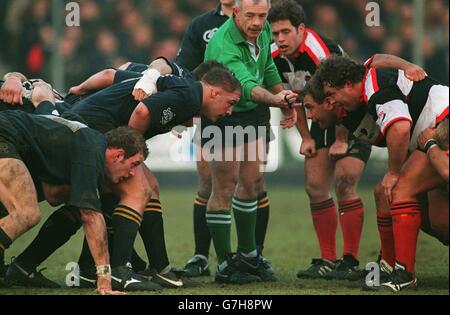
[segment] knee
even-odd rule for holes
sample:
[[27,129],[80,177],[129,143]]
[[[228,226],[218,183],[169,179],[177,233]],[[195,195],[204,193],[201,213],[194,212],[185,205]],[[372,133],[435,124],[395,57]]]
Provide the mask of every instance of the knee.
[[307,181],[305,190],[310,200],[322,201],[328,198],[329,198],[329,190],[327,186],[319,183],[313,180],[308,179]]
[[199,179],[199,193],[203,196],[208,196],[211,194],[212,188],[211,177],[204,177],[200,176]]
[[35,207],[33,207],[24,215],[22,217],[23,222],[26,229],[27,230],[28,230],[37,225],[40,221],[41,216],[39,207],[37,206]]
[[237,195],[241,197],[242,198],[257,198],[261,190],[261,187],[263,187],[263,177],[261,176],[256,177],[258,178],[246,178],[240,179],[237,188]]
[[159,182],[155,180],[156,181],[154,181],[144,188],[144,192],[143,193],[145,198],[149,199],[155,196],[159,196],[160,192],[160,189]]
[[409,200],[410,199],[414,198],[416,194],[413,180],[408,178],[404,176],[400,176],[399,180],[395,186],[392,190],[393,201]]
[[349,199],[355,197],[357,180],[354,176],[342,174],[342,175],[337,176],[335,179],[335,187],[336,193],[339,199],[344,200]]

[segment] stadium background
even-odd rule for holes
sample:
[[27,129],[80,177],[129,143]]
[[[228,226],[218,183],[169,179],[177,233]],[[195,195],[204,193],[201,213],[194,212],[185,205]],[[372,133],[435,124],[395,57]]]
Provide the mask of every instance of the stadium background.
[[[52,83],[55,88],[63,92],[80,83],[90,75],[107,67],[120,65],[127,61],[147,63],[156,56],[164,55],[170,59],[175,59],[183,33],[192,18],[214,7],[218,1],[208,0],[89,0],[76,1],[80,4],[80,27],[68,27],[64,24],[66,15],[65,4],[71,1],[45,0],[1,0],[0,5],[0,74],[9,71],[19,71],[32,78],[40,77]],[[308,17],[307,24],[320,33],[340,43],[348,54],[359,61],[364,61],[374,53],[381,52],[397,55],[422,65],[431,76],[446,84],[449,80],[449,21],[448,0],[401,0],[379,1],[381,25],[377,27],[368,27],[365,21],[367,0],[298,0],[304,7]],[[165,176],[160,176],[163,183],[192,184],[196,181],[195,175],[180,176],[180,171],[195,171],[193,143],[185,135],[181,142],[171,135],[163,135],[150,142],[151,154],[148,162],[155,172],[165,172]],[[302,157],[298,154],[300,139],[296,130],[283,131],[279,129],[278,111],[273,110],[273,123],[278,140],[271,143],[271,166],[278,172],[269,174],[269,178],[277,183],[302,183],[303,178]],[[371,184],[378,180],[384,169],[385,150],[374,150],[364,181]]]
[[[80,27],[66,27],[63,23],[67,13],[64,9],[66,1],[56,0],[0,0],[0,74],[10,71],[21,71],[29,77],[40,77],[50,82],[60,91],[66,91],[92,74],[106,67],[117,66],[129,60],[145,63],[160,54],[174,60],[185,29],[192,18],[214,7],[216,0],[77,0],[81,8]],[[300,0],[308,15],[308,26],[341,44],[346,52],[361,62],[376,52],[390,53],[418,63],[426,69],[429,75],[448,85],[449,77],[449,0],[395,0],[375,1],[381,6],[381,27],[367,27],[365,21],[367,0]],[[185,289],[188,294],[360,294],[359,290],[347,290],[339,284],[322,281],[299,283],[294,276],[298,268],[307,266],[311,257],[318,256],[318,251],[308,210],[308,202],[303,186],[304,181],[302,159],[298,153],[299,139],[295,131],[280,131],[276,126],[277,142],[271,148],[275,153],[279,168],[267,176],[272,209],[266,253],[272,260],[282,282],[269,287],[254,285],[244,287],[238,290],[208,285],[204,288]],[[164,205],[167,242],[170,256],[176,266],[182,266],[192,253],[193,241],[191,210],[197,183],[193,162],[174,162],[173,157],[183,160],[193,155],[194,150],[187,136],[180,141],[169,135],[156,138],[150,144],[151,154],[148,162],[155,171],[161,184],[161,199]],[[432,238],[422,234],[419,245],[418,266],[422,289],[420,293],[448,294],[448,249]],[[384,151],[376,151],[368,165],[361,187],[361,194],[366,206],[366,221],[361,248],[361,262],[376,258],[378,247],[375,212],[371,190],[374,183],[380,179],[386,168]],[[82,240],[82,231],[45,263],[50,269],[44,273],[63,284],[66,263],[77,259]],[[37,233],[40,225],[19,240],[7,253],[8,259],[19,253]],[[55,291],[20,289],[0,290],[0,294],[55,294]],[[44,206],[41,225],[52,209]],[[143,253],[142,244],[138,242],[138,249]],[[179,293],[165,290],[164,294]],[[73,293],[63,289],[60,293]],[[173,155],[167,154],[169,148]]]

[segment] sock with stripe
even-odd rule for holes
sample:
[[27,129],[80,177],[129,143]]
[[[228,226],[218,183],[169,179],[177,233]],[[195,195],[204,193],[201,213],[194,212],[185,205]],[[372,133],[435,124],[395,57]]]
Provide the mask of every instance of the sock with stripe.
[[3,256],[4,255],[4,251],[8,248],[9,248],[12,243],[12,241],[10,237],[6,234],[4,230],[0,227],[0,254],[1,252]]
[[362,231],[364,219],[364,208],[361,199],[357,198],[352,200],[343,201],[339,201],[339,217],[340,225],[342,230],[343,238],[343,255],[351,255],[355,258],[358,258],[358,254]]
[[396,266],[400,265],[406,268],[407,272],[414,273],[414,267],[416,255],[416,250],[418,235],[420,229],[421,221],[420,204],[415,201],[403,201],[401,202],[396,202],[392,203],[391,208],[392,219],[394,235],[395,248],[396,262]]
[[231,214],[230,210],[216,210],[212,211],[206,210],[206,220],[213,242],[217,257],[218,265],[222,264],[226,260],[227,256],[231,253],[231,239],[230,235],[231,229]]
[[145,248],[149,259],[149,267],[160,272],[169,265],[169,260],[166,248],[164,230],[161,202],[157,199],[151,199],[147,204],[144,213],[143,221],[139,231],[144,243]]
[[71,206],[63,206],[50,215],[39,231],[37,235],[25,250],[16,258],[16,262],[20,263],[22,267],[28,270],[33,270],[43,262],[59,248],[63,245],[79,230],[82,225],[79,209]]
[[259,195],[258,200],[257,217],[255,234],[256,244],[257,249],[259,254],[262,254],[266,234],[268,225],[270,204],[267,194],[267,192],[263,192],[263,193]]
[[232,201],[232,205],[236,226],[237,235],[238,241],[238,252],[248,256],[253,257],[257,256],[256,247],[255,231],[256,227],[257,213],[257,200],[253,199],[249,200],[239,199],[237,197],[233,197]]
[[205,218],[208,199],[210,197],[203,196],[198,192],[194,204],[193,215],[194,229],[195,251],[195,255],[202,255],[208,259],[209,254],[209,250],[211,241],[211,236]]
[[394,236],[393,229],[392,216],[390,211],[377,211],[377,224],[380,237],[381,245],[381,258],[386,261],[392,268],[395,264],[395,249]]
[[331,261],[335,261],[337,257],[336,252],[336,242],[337,220],[337,213],[336,208],[334,202],[332,198],[318,203],[312,203],[310,204],[313,223],[320,246],[321,254],[322,259],[326,259]]
[[113,249],[111,259],[111,267],[125,266],[130,260],[137,232],[142,221],[142,218],[140,214],[134,210],[124,205],[117,205],[113,212],[112,219],[112,224],[114,239]]

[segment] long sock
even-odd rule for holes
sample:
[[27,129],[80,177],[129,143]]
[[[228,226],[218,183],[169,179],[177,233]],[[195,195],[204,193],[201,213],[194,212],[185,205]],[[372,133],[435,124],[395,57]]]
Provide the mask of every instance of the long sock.
[[236,228],[238,241],[238,251],[246,255],[256,256],[256,246],[255,231],[256,227],[257,207],[257,200],[255,199],[248,200],[238,199],[237,197],[233,197],[232,202],[232,206],[236,224]]
[[12,243],[12,241],[10,237],[6,234],[4,230],[0,227],[0,254],[1,252],[4,256],[4,251],[8,248],[9,248]]
[[206,219],[207,223],[214,245],[218,261],[218,265],[222,264],[226,260],[227,256],[231,253],[231,239],[230,235],[231,229],[231,214],[230,210],[218,210],[212,211],[206,210]]
[[207,258],[209,255],[209,251],[211,240],[211,236],[205,219],[208,197],[205,197],[198,193],[195,200],[193,214],[194,228],[195,254],[206,256]]
[[79,211],[77,208],[68,206],[63,206],[51,214],[40,230],[38,234],[31,243],[16,259],[24,268],[34,269],[44,261],[59,248],[64,244],[78,231],[82,224]]
[[335,261],[337,256],[336,253],[336,242],[337,220],[337,215],[336,208],[334,202],[332,198],[318,203],[310,203],[312,217],[314,226],[319,243],[321,251],[321,257],[331,261]]
[[390,211],[377,211],[377,224],[381,242],[381,258],[386,261],[392,268],[395,264],[395,249],[394,236],[393,229],[392,216]]
[[409,272],[414,273],[414,267],[416,255],[416,250],[418,235],[420,229],[421,221],[420,206],[418,202],[414,201],[404,201],[392,203],[391,208],[394,235],[396,262],[396,267],[402,266]]
[[124,205],[118,205],[114,210],[112,217],[112,222],[114,241],[111,263],[111,267],[123,266],[127,264],[130,260],[137,232],[142,221],[142,218],[140,214],[134,210]]
[[269,217],[270,203],[267,194],[267,192],[263,192],[258,198],[257,218],[256,225],[255,236],[256,242],[256,246],[259,254],[262,254],[266,234],[268,225]]
[[156,199],[152,199],[147,204],[144,213],[143,222],[140,228],[140,232],[148,256],[150,268],[154,269],[158,272],[160,272],[169,265],[169,260],[166,248],[164,232],[164,227],[162,213],[162,209],[160,201]]
[[340,225],[342,230],[344,247],[343,250],[343,255],[351,255],[355,258],[358,258],[358,254],[362,231],[364,219],[364,208],[361,199],[357,198],[358,199],[343,201],[339,201],[339,211],[340,215],[339,217]]

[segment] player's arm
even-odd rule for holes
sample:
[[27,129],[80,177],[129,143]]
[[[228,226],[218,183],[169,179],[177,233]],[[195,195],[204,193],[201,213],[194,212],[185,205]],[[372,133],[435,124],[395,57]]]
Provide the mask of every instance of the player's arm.
[[367,67],[380,68],[392,68],[399,69],[404,71],[407,78],[413,81],[420,81],[424,79],[427,75],[424,69],[417,65],[407,61],[399,57],[393,55],[385,54],[375,54],[368,60],[364,63]]
[[12,72],[5,74],[3,78],[4,82],[0,89],[0,100],[6,103],[13,105],[23,105],[22,95],[23,91],[22,84],[27,81],[27,78],[22,74],[18,72]]
[[[448,149],[448,134],[446,136],[444,135],[445,140],[444,141],[446,147],[441,147],[443,141],[437,141],[442,137],[441,132],[439,134],[436,129],[426,128],[419,136],[417,142],[420,149],[426,153],[430,162],[434,168],[444,180],[448,183],[449,181],[449,160],[447,151],[442,149]],[[440,124],[437,128],[443,129]],[[444,133],[448,133],[449,130],[444,130]],[[448,121],[447,123],[447,129],[448,127]]]
[[348,137],[349,133],[348,131],[344,126],[340,125],[336,125],[335,128],[335,141],[330,147],[329,152],[329,156],[335,159],[337,159],[341,158],[346,155],[346,154],[348,150]]
[[136,84],[133,90],[132,94],[137,101],[141,101],[148,97],[152,94],[157,92],[156,83],[159,77],[162,75],[172,74],[173,70],[164,57],[158,57],[150,64],[149,69],[144,72],[142,77]]
[[409,141],[411,129],[411,123],[406,120],[399,120],[390,125],[385,133],[388,152],[388,171],[383,178],[382,185],[384,188],[386,196],[391,203],[392,200],[392,190],[397,183],[400,175],[401,168],[406,160],[408,155]]
[[129,120],[129,127],[130,127],[138,131],[142,134],[144,135],[147,130],[149,129],[151,120],[151,116],[150,112],[148,108],[144,103],[140,102],[135,109],[132,114]]
[[79,85],[73,87],[69,89],[69,93],[76,95],[83,95],[87,94],[92,91],[97,91],[105,88],[111,86],[114,82],[114,78],[116,73],[115,69],[110,68],[101,71],[93,75]]
[[108,243],[106,226],[103,215],[101,213],[88,209],[80,209],[81,218],[86,238],[97,269],[97,293],[102,294],[113,294],[111,283],[111,269],[109,259]]

